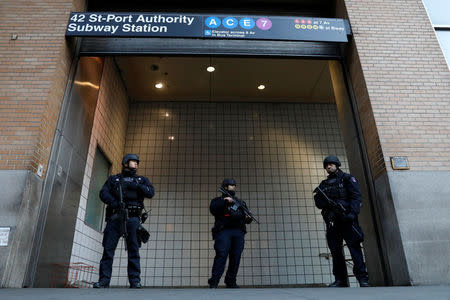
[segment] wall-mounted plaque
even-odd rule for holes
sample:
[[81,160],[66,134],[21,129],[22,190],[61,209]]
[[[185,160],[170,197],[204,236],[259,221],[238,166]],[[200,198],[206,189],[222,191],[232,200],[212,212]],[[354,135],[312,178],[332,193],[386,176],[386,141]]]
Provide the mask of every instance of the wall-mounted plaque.
[[0,227],[0,246],[8,246],[8,241],[9,237],[10,227]]
[[393,169],[396,170],[410,170],[407,157],[405,157],[401,156],[403,157],[390,157],[391,164]]

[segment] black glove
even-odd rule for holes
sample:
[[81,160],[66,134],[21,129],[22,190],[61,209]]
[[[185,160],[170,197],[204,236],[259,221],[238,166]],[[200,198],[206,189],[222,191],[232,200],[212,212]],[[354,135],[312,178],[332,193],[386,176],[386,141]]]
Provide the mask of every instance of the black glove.
[[138,184],[138,188],[144,193],[147,193],[149,190],[147,186],[148,185],[142,184]]
[[354,221],[356,217],[353,213],[348,213],[350,214],[346,214],[344,217],[344,221],[350,223]]

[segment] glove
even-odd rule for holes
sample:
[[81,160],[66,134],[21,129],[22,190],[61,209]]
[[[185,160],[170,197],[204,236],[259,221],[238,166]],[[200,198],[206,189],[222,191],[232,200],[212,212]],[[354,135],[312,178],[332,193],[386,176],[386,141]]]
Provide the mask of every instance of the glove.
[[138,184],[138,188],[144,193],[148,192],[148,188],[147,185],[143,184]]
[[235,203],[235,201],[230,197],[225,197],[225,199],[224,197],[225,205],[230,206],[234,205]]
[[356,217],[353,213],[350,213],[344,216],[344,221],[350,223],[354,221]]

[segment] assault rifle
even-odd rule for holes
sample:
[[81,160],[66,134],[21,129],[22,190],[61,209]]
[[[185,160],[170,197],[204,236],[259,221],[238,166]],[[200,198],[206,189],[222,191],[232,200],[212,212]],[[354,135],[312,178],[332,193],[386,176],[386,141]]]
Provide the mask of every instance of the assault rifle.
[[332,200],[328,197],[322,189],[319,186],[314,189],[313,193],[318,193],[323,196],[326,200],[328,205],[334,213],[338,216],[342,218],[346,215],[346,210],[343,205]]
[[233,207],[235,207],[234,211],[235,210],[240,209],[244,212],[245,215],[249,217],[253,220],[258,224],[260,224],[258,220],[256,218],[249,210],[245,204],[240,200],[238,198],[234,198],[229,192],[222,187],[220,187],[218,191],[226,195],[231,198],[232,198],[235,203]]
[[[330,199],[322,189],[319,186],[314,189],[313,193],[318,193],[326,200],[331,211],[333,211],[336,216],[341,219],[345,219],[344,218],[347,214],[347,212],[345,208],[342,204],[336,202]],[[360,231],[356,228],[355,224],[352,221],[352,229],[362,240],[362,235]],[[333,221],[331,221],[332,225]]]
[[127,238],[128,234],[127,230],[128,212],[128,211],[125,204],[123,200],[123,193],[122,184],[120,181],[119,186],[119,201],[120,199],[119,206],[119,210],[118,214],[120,215],[121,221],[121,235],[123,236],[124,240],[124,246],[126,252],[127,250]]

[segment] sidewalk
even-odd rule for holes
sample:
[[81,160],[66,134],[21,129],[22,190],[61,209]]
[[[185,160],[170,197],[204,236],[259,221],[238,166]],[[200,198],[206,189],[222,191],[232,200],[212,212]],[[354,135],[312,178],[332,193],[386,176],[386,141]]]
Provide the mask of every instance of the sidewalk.
[[4,300],[15,299],[42,300],[46,299],[65,300],[84,300],[93,299],[124,300],[156,299],[160,300],[169,299],[195,300],[212,299],[224,299],[222,300],[243,299],[265,300],[274,299],[278,300],[291,299],[306,299],[304,300],[321,299],[345,300],[352,299],[370,299],[387,300],[391,299],[400,300],[406,299],[411,300],[419,299],[434,300],[450,300],[450,285],[447,286],[391,287],[355,288],[266,288],[256,289],[252,288],[230,289],[220,288],[215,290],[207,289],[160,289],[146,288],[139,290],[113,288],[107,289],[49,289],[45,288],[41,289],[0,289],[0,299]]

